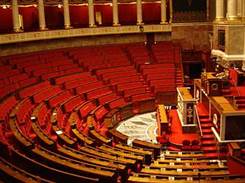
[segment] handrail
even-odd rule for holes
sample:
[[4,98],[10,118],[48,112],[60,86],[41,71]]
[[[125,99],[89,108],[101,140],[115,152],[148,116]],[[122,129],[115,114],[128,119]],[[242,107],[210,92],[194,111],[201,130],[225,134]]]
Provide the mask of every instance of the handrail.
[[203,134],[202,130],[199,116],[196,105],[194,106],[195,110],[197,119],[200,132],[202,138]]

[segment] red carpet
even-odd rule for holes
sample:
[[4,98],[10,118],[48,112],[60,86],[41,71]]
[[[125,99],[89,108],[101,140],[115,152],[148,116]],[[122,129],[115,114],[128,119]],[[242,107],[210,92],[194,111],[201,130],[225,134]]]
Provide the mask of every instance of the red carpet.
[[234,174],[238,175],[237,174],[245,176],[245,165],[242,164],[238,162],[231,158],[229,158],[227,163],[228,165],[228,169],[230,173],[230,174]]
[[198,103],[197,106],[198,113],[200,117],[203,116],[207,116],[208,115],[208,111],[205,106],[201,103]]
[[245,96],[245,86],[239,86],[235,87],[230,87],[231,95],[234,96]]
[[170,117],[172,117],[171,132],[169,139],[170,143],[175,144],[182,144],[183,140],[188,140],[190,141],[195,140],[199,140],[199,135],[195,133],[183,133],[181,123],[180,121],[176,110],[171,110],[170,113]]

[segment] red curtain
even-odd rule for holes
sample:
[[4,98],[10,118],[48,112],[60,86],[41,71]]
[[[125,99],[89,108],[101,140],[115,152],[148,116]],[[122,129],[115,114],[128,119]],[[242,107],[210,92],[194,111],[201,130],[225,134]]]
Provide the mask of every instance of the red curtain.
[[47,28],[52,29],[60,29],[64,28],[64,22],[63,7],[59,8],[57,7],[59,6],[45,6],[45,16]]
[[37,24],[39,24],[38,19],[38,12],[37,8],[33,6],[28,6],[30,7],[20,7],[19,9],[19,13],[22,15],[23,19],[24,31],[29,31],[38,30],[39,25]]
[[94,10],[95,14],[97,12],[101,12],[102,18],[102,25],[105,26],[111,26],[112,24],[113,17],[112,10],[112,6],[111,6],[108,4],[105,5],[101,4],[97,4],[99,5],[95,5],[94,8],[95,12]]
[[137,22],[137,17],[136,4],[128,3],[130,4],[119,4],[118,6],[119,16],[119,20],[120,24],[125,25],[135,25]]
[[71,25],[76,28],[83,27],[88,27],[88,9],[87,5],[82,5],[80,6],[70,6],[70,13]]
[[142,7],[143,21],[146,24],[159,24],[161,20],[161,4],[159,3],[143,3]]
[[12,9],[8,8],[6,9],[0,8],[0,33],[8,33],[12,31],[13,30],[12,15]]

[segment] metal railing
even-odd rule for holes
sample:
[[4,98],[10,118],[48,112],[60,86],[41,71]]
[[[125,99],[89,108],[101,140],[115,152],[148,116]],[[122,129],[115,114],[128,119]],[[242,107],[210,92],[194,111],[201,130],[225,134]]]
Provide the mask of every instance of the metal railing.
[[198,111],[196,105],[194,107],[195,109],[197,120],[200,132],[201,138],[203,135],[203,134],[202,130],[199,116]]

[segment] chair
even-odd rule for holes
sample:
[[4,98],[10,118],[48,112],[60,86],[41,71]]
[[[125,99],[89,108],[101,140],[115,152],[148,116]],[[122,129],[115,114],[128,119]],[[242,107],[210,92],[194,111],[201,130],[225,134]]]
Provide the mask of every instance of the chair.
[[182,145],[183,143],[182,150],[185,151],[191,150],[191,144],[189,140],[183,140]]
[[161,144],[167,145],[166,144],[168,143],[168,139],[166,135],[160,135],[162,136],[157,136],[157,141]]
[[200,142],[197,140],[192,140],[191,145],[191,150],[196,151],[200,150],[201,146],[200,147]]

